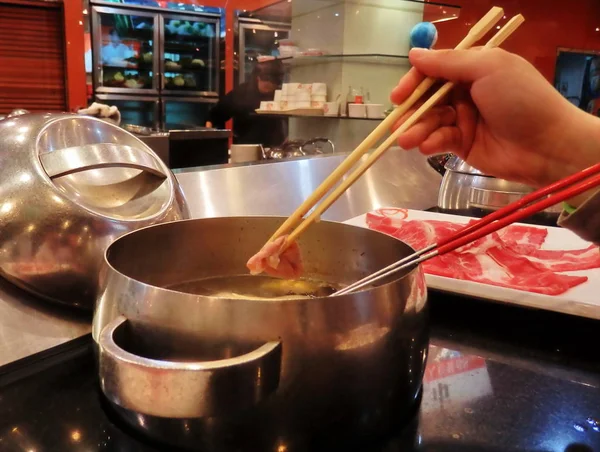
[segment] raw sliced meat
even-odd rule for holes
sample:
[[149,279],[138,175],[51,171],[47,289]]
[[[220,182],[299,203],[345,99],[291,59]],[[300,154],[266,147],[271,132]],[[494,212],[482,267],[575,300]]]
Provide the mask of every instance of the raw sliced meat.
[[523,253],[527,253],[539,249],[543,244],[548,234],[548,230],[545,228],[539,228],[516,224],[518,225],[511,225],[497,232],[498,233],[503,242],[511,247],[518,246]]
[[264,272],[272,276],[288,279],[297,279],[303,274],[303,265],[300,250],[297,242],[293,242],[289,247],[282,251],[282,248],[287,238],[287,234],[272,242],[267,243],[257,254],[251,257],[247,264],[248,269],[250,270],[251,274],[256,275]]
[[[452,252],[435,258],[423,263],[424,271],[428,274],[510,288],[548,295],[559,295],[589,279],[584,276],[563,275],[556,272],[600,268],[600,253],[595,246],[580,250],[567,251],[541,249],[548,234],[548,229],[522,225],[511,225]],[[382,215],[380,211],[366,215],[369,228],[396,237],[418,250],[435,243],[464,228],[465,224],[436,220],[409,220],[404,217],[396,218],[392,215]]]
[[449,253],[424,263],[424,269],[426,273],[434,275],[476,282],[480,283],[549,295],[559,295],[580,284],[587,281],[588,277],[580,277],[557,274],[553,272],[545,270],[540,271],[538,267],[533,265],[525,258],[513,255],[508,258],[497,248],[493,248],[486,253],[478,254],[461,254]]
[[400,220],[369,213],[367,215],[367,223],[371,228],[396,237],[401,239],[411,246],[416,249],[420,249],[432,244],[436,243],[442,239],[448,237],[462,229],[464,225],[444,221],[432,220],[427,221],[405,220]]
[[[493,259],[499,268],[503,269],[507,272],[501,277],[492,278],[492,281],[496,281],[502,284],[493,284],[495,285],[503,285],[514,288],[549,295],[558,295],[564,293],[569,289],[587,281],[588,277],[562,275],[546,269],[535,263],[530,261],[527,257],[517,254],[513,250],[500,246],[487,249],[486,255]],[[490,285],[494,282],[486,282]],[[489,275],[489,269],[486,273]]]
[[526,249],[516,248],[514,249],[527,255],[529,260],[536,263],[545,268],[556,272],[569,271],[574,271],[592,269],[600,267],[600,252],[597,246],[593,245],[585,249],[564,251],[562,250],[544,250],[540,249],[533,251],[529,251]]
[[[463,267],[464,262],[454,254],[447,254],[427,261],[422,264],[425,273],[445,277],[459,279],[468,279]],[[468,256],[465,260],[469,260]]]

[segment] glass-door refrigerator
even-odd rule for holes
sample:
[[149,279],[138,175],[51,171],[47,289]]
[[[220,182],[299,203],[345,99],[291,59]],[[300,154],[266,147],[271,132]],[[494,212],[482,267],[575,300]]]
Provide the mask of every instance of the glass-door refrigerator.
[[219,25],[219,18],[197,17],[192,17],[188,15],[162,14],[160,18],[161,46],[161,72],[163,80],[161,88],[164,95],[189,96],[218,97],[219,93],[219,41],[218,37]]
[[278,49],[280,40],[289,39],[290,35],[290,24],[282,23],[268,23],[240,18],[239,21],[239,56],[240,60],[239,71],[239,84],[247,81],[250,76],[259,56],[271,56],[278,57],[279,53]]
[[188,15],[172,14],[163,14],[160,19],[161,45],[161,75],[162,81],[161,90],[162,96],[161,100],[163,124],[165,129],[204,126],[210,109],[219,99],[219,73],[220,69],[219,44],[220,21],[218,17],[192,17]]
[[157,76],[159,64],[158,46],[159,36],[159,15],[151,12],[109,7],[94,6],[92,10],[92,41],[94,72],[94,85],[95,93],[116,94],[159,95],[159,84]]
[[205,125],[207,114],[211,106],[218,101],[219,91],[220,36],[221,16],[216,13],[174,13],[164,10],[142,8],[130,5],[126,7],[93,5],[92,10],[92,43],[94,67],[94,93],[96,101],[116,106],[121,110],[122,122],[165,130],[171,125],[195,127]]
[[189,97],[163,96],[161,100],[161,118],[163,118],[163,123],[162,127],[167,130],[178,129],[188,129],[200,127],[204,127],[208,118],[208,114],[210,110],[218,100],[217,98]]

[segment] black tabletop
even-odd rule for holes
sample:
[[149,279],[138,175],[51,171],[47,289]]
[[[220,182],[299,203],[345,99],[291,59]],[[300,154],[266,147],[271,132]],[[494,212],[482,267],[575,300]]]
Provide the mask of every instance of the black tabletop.
[[[412,424],[399,429],[395,434],[360,450],[381,451],[567,452],[600,450],[600,427],[594,423],[600,419],[600,361],[597,346],[600,323],[553,313],[512,307],[431,292],[432,338],[422,401]],[[4,384],[0,389],[0,452],[22,451],[86,451],[156,451],[173,449],[160,447],[126,428],[113,416],[100,395],[90,343],[89,337],[67,352],[53,357],[51,365],[29,375]]]

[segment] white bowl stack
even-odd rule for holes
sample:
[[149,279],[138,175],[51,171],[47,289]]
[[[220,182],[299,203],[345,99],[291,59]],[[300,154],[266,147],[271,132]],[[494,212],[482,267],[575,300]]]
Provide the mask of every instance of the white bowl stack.
[[262,111],[279,111],[280,109],[280,103],[272,101],[261,101],[260,104],[259,110]]
[[311,108],[311,90],[310,85],[302,85],[295,91],[295,109],[304,109]]
[[274,94],[274,101],[261,101],[259,109],[261,111],[278,111],[282,110],[282,104],[281,100],[282,96],[282,90],[276,90]]
[[311,108],[324,108],[325,104],[327,101],[327,85],[324,83],[313,83],[311,86]]
[[294,110],[313,110],[317,109],[322,110],[325,116],[339,116],[339,102],[328,102],[327,95],[327,85],[324,83],[303,84],[299,83],[284,83],[281,90],[275,90],[273,101],[265,102],[261,102],[259,111],[266,112],[275,112],[280,111],[284,112]]
[[282,90],[276,90],[274,94],[274,103],[278,105],[280,109],[281,106],[282,96]]
[[279,110],[289,110],[317,108],[323,109],[327,100],[327,86],[323,83],[304,84],[298,83],[284,83],[281,91],[275,91],[274,103],[279,106]]
[[281,110],[292,110],[297,108],[298,96],[299,91],[303,85],[299,83],[286,83],[282,85],[281,104]]

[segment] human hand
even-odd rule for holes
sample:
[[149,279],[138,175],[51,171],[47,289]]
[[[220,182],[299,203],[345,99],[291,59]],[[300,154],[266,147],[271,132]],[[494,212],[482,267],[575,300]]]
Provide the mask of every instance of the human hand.
[[[409,59],[414,66],[393,91],[391,98],[395,104],[400,104],[409,96],[425,76],[454,81],[458,84],[443,102],[429,111],[420,121],[399,137],[398,144],[405,149],[419,148],[423,154],[450,153],[456,154],[486,174],[527,184],[535,187],[549,184],[600,161],[600,120],[582,111],[562,97],[533,66],[518,56],[499,49],[439,50],[412,49]],[[421,104],[404,114],[400,124]]]

